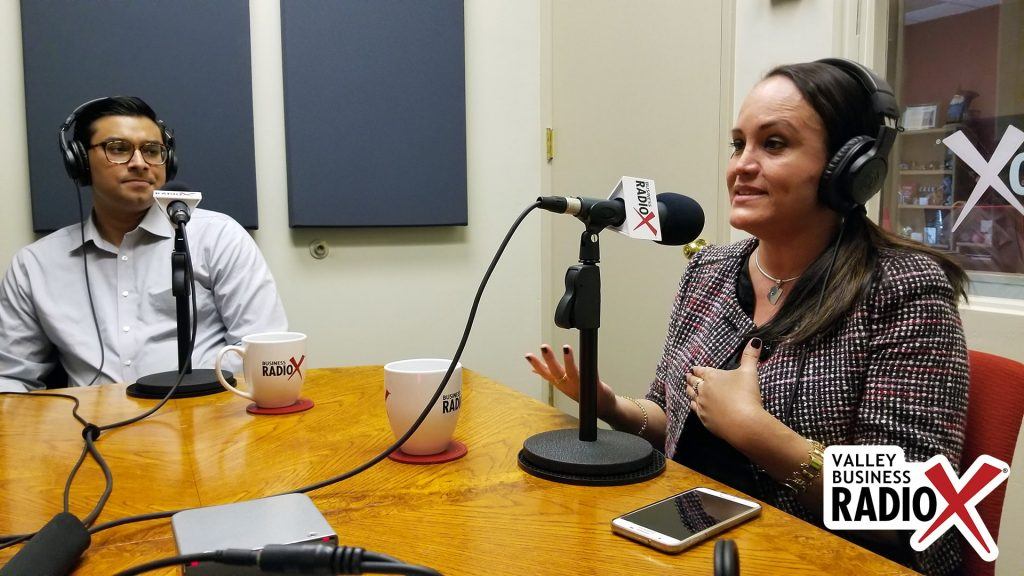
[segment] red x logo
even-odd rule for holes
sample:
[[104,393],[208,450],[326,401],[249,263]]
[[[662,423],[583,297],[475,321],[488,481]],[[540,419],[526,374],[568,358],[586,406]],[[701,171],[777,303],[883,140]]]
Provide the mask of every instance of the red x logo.
[[[937,514],[927,529],[914,536],[913,541],[922,542],[935,532],[938,528],[952,518],[955,523],[961,523],[960,530],[983,559],[993,559],[996,553],[994,541],[978,515],[974,505],[1006,478],[1007,465],[989,456],[981,456],[975,463],[961,478],[966,480],[959,492],[952,482],[956,477],[947,462],[936,462],[923,473],[948,505]],[[934,537],[936,538],[949,529],[948,526]]]
[[641,227],[641,226],[646,225],[650,229],[651,233],[657,235],[657,231],[654,227],[650,222],[655,216],[656,212],[651,211],[645,217],[638,209],[634,208],[638,215],[640,215],[642,219],[640,223],[633,229],[634,231]]
[[302,379],[301,366],[305,358],[304,354],[298,361],[297,363],[293,356],[288,360],[294,369],[294,371],[289,375],[288,380],[290,380],[296,373]]

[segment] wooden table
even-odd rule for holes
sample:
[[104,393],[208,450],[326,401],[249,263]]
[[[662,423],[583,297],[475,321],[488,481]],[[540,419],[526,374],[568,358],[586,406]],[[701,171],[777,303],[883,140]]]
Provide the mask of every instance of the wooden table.
[[[524,439],[537,432],[573,426],[576,421],[558,411],[468,370],[464,374],[462,414],[455,436],[469,446],[469,454],[458,461],[430,467],[385,461],[352,479],[309,493],[343,544],[359,546],[453,574],[711,574],[713,541],[676,555],[664,554],[612,534],[609,521],[618,515],[696,485],[736,492],[670,461],[666,473],[647,483],[616,487],[581,487],[548,482],[521,472],[515,460]],[[115,487],[98,523],[135,514],[240,501],[286,491],[344,472],[376,455],[393,440],[384,410],[381,366],[310,370],[304,392],[317,406],[308,412],[283,416],[255,416],[245,413],[246,400],[226,394],[173,401],[145,421],[104,434],[97,443],[113,471]],[[69,400],[0,396],[0,535],[35,531],[62,508],[63,483],[81,448],[80,425],[71,418]],[[761,517],[727,533],[739,546],[743,574],[908,574],[909,570],[768,505]],[[109,574],[148,560],[177,554],[168,519],[119,526],[96,534],[76,574]],[[64,391],[81,399],[84,418],[101,425],[139,413],[154,403],[127,397],[121,384]],[[104,485],[99,468],[89,460],[74,483],[70,509],[81,517],[91,510]],[[0,551],[0,564],[6,563],[18,547]],[[152,573],[177,574],[177,568]]]

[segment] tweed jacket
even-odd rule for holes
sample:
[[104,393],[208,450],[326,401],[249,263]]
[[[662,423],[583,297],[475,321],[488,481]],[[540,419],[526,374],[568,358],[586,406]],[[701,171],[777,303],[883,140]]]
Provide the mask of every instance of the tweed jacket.
[[[968,383],[967,352],[955,295],[941,268],[927,256],[909,251],[881,249],[869,294],[846,314],[834,331],[799,347],[782,342],[757,368],[765,410],[782,420],[796,379],[801,348],[806,346],[806,359],[790,419],[784,423],[800,435],[824,443],[894,445],[903,447],[907,461],[924,461],[938,453],[947,456],[955,469],[959,467],[966,415]],[[707,247],[694,257],[682,278],[671,315],[665,347],[647,396],[665,410],[667,421],[665,452],[670,459],[687,446],[678,446],[690,410],[683,379],[694,365],[722,367],[756,326],[737,301],[736,286],[739,270],[758,243],[754,238],[730,245]],[[750,465],[761,497],[786,511],[820,525],[820,513],[804,509],[788,489]],[[945,573],[959,565],[958,539],[948,534],[914,559],[918,569],[931,573]]]

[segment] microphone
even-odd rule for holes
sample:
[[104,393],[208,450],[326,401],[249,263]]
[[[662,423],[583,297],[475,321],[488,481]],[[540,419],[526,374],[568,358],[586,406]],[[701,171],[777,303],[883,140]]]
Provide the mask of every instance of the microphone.
[[[699,237],[705,222],[704,212],[697,202],[686,196],[674,193],[662,193],[656,195],[657,217],[660,222],[660,239],[653,239],[656,243],[667,245],[684,245]],[[552,212],[572,215],[586,223],[610,226],[618,232],[631,237],[641,237],[630,233],[640,229],[628,230],[621,228],[627,219],[626,201],[621,197],[605,200],[577,197],[546,196],[538,198],[541,208]],[[638,226],[658,226],[655,222],[644,222],[642,218]]]
[[193,190],[186,184],[179,181],[169,181],[162,189],[154,191],[154,197],[158,204],[164,209],[171,221],[176,227],[189,221],[191,213],[202,199],[202,194]]
[[569,267],[565,277],[566,291],[555,308],[555,325],[579,330],[579,352],[580,384],[578,429],[563,429],[539,433],[525,440],[518,457],[520,468],[534,476],[559,482],[587,485],[617,485],[643,481],[657,476],[665,467],[664,456],[641,437],[619,431],[597,429],[597,348],[601,306],[598,232],[608,227],[628,237],[646,239],[668,245],[682,245],[692,242],[704,228],[704,212],[695,201],[682,195],[669,193],[656,194],[655,183],[648,179],[623,176],[607,200],[559,197],[542,197],[533,205],[554,212],[574,215],[585,223],[587,228],[580,238],[579,264]]
[[[175,299],[177,330],[178,369],[146,375],[127,387],[128,396],[140,398],[164,398],[174,388],[172,398],[192,397],[218,393],[224,391],[212,369],[192,369],[190,350],[190,328],[196,319],[192,319],[189,308],[190,282],[194,285],[192,264],[188,249],[185,224],[190,220],[191,213],[202,199],[202,193],[190,190],[189,186],[178,180],[165,183],[163,189],[154,191],[154,198],[170,219],[174,229],[173,250],[171,254],[171,292]],[[235,379],[232,374],[224,377],[232,386]]]

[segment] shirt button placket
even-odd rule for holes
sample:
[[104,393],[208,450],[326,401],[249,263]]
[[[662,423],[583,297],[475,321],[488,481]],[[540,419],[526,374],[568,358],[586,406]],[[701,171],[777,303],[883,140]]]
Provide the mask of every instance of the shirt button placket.
[[137,354],[137,339],[134,328],[138,322],[138,298],[133,296],[136,284],[136,272],[134,264],[134,240],[129,233],[123,240],[119,249],[116,290],[120,294],[120,298],[116,298],[118,324],[120,328],[118,336],[119,345],[117,353],[121,360],[122,368],[122,376],[125,380],[134,381],[136,377],[133,359]]

